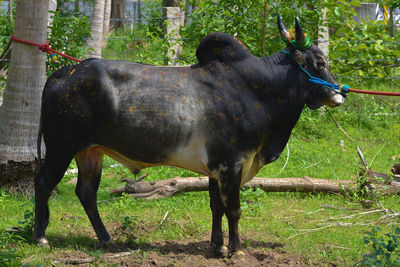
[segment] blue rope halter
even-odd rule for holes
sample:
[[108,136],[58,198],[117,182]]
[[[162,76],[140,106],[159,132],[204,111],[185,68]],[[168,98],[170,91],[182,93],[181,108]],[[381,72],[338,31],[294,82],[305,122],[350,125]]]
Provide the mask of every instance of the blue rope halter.
[[305,69],[300,65],[299,65],[290,52],[283,50],[280,51],[288,55],[304,73],[309,77],[309,81],[316,84],[319,84],[330,90],[335,92],[336,93],[343,93],[345,94],[349,92],[349,86],[344,84],[342,85],[338,85],[329,83],[324,80],[313,76]]

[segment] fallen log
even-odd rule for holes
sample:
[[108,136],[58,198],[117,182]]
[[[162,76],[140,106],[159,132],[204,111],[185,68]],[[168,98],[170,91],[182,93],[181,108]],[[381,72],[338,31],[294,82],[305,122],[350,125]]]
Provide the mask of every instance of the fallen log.
[[[290,192],[333,193],[350,192],[357,189],[357,185],[355,181],[351,180],[335,180],[311,178],[306,176],[298,178],[255,178],[241,187],[246,188],[259,188],[267,192]],[[137,198],[154,199],[167,197],[186,192],[201,191],[208,190],[208,177],[176,177],[171,179],[145,182],[141,181],[137,181],[127,178],[121,180],[127,183],[122,187],[110,190],[111,193],[129,193],[132,197]],[[400,183],[388,184],[375,184],[369,183],[365,185],[372,190],[379,190],[384,194],[394,194],[400,192]]]

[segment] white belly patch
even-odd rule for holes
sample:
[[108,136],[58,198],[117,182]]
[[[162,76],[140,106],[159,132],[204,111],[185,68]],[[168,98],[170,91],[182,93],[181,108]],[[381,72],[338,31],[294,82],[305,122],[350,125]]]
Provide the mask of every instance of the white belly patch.
[[167,165],[179,167],[193,171],[207,176],[211,176],[211,173],[207,166],[208,162],[208,156],[206,148],[205,136],[195,135],[191,139],[186,146],[178,147],[173,153],[167,160],[165,164]]
[[119,162],[125,166],[133,172],[137,171],[144,168],[164,165],[178,167],[193,171],[203,175],[210,176],[211,173],[207,166],[208,158],[206,149],[205,144],[205,138],[198,136],[194,136],[189,142],[186,146],[179,147],[167,158],[161,162],[157,163],[150,163],[132,160],[116,151],[112,149],[98,145],[93,145],[92,148],[94,148],[98,151],[109,156],[115,160]]

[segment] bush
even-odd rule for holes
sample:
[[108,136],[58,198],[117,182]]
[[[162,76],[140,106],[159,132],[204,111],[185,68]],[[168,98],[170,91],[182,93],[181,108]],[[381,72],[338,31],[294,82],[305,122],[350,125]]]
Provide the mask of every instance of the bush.
[[[400,266],[400,228],[393,225],[390,233],[383,234],[381,228],[377,227],[374,227],[371,232],[367,232],[364,238],[364,243],[370,247],[370,253],[366,254],[362,262],[362,266]],[[399,218],[400,221],[400,215]]]
[[[49,43],[51,48],[73,57],[80,59],[85,58],[88,53],[90,48],[86,44],[87,38],[90,38],[90,22],[88,17],[65,11],[57,10],[53,15],[53,22],[49,28],[51,31],[49,37]],[[63,66],[75,64],[78,63],[71,60],[57,55],[57,60],[54,61],[50,60],[47,61],[47,74],[50,75],[55,71]]]

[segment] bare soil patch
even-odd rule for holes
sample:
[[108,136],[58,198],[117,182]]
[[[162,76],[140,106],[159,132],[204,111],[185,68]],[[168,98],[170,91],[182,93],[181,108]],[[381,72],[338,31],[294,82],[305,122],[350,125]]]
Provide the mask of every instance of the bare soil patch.
[[49,255],[49,259],[56,265],[68,265],[93,266],[93,264],[127,266],[189,266],[194,267],[207,266],[248,266],[310,266],[309,262],[304,257],[286,252],[283,245],[278,243],[262,242],[252,241],[243,251],[244,255],[236,255],[226,258],[218,258],[214,256],[209,244],[209,237],[200,240],[190,239],[179,241],[168,241],[138,244],[133,245],[128,249],[125,244],[116,245],[112,248],[112,252],[105,252],[99,255],[90,255],[80,250],[65,252]]

